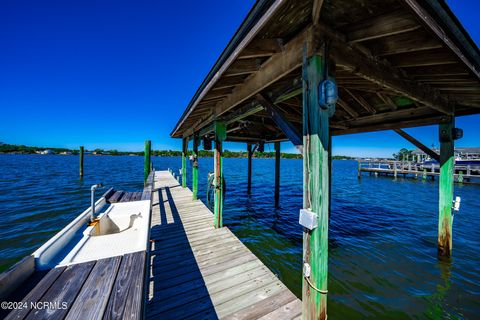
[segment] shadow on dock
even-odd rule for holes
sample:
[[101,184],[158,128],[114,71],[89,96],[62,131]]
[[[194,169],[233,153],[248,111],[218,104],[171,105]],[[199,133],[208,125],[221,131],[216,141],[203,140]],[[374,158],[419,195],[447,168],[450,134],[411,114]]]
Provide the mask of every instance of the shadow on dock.
[[[215,309],[191,247],[180,216],[170,191],[170,187],[158,189],[158,204],[160,211],[160,224],[152,226],[151,232],[154,248],[151,252],[152,273],[150,280],[153,285],[153,294],[147,304],[146,313],[147,318],[171,319],[190,318],[196,318],[201,315],[202,319],[218,319]],[[173,219],[169,224],[167,217],[166,203],[170,209]],[[164,198],[162,190],[166,192],[166,200]]]

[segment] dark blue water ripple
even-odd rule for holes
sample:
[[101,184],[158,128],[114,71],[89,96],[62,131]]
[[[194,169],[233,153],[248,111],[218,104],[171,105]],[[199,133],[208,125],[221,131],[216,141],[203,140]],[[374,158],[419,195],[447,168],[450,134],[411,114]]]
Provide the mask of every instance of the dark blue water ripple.
[[[356,175],[356,161],[334,161],[329,241],[329,319],[361,319],[370,318],[393,319],[476,319],[480,313],[480,268],[478,254],[480,243],[480,186],[456,186],[454,194],[462,197],[462,207],[454,221],[454,253],[451,261],[438,261],[436,245],[438,212],[438,183],[429,181],[418,181],[365,176],[359,181]],[[69,222],[89,205],[89,186],[98,182],[124,190],[141,190],[143,183],[143,157],[108,157],[85,157],[85,179],[78,179],[78,158],[74,156],[38,156],[0,155],[0,213],[3,221],[0,227],[0,270],[33,251]],[[247,196],[247,161],[243,159],[224,159],[224,166],[227,188],[223,222],[297,295],[301,295],[302,230],[298,223],[298,212],[302,205],[302,160],[282,160],[280,209],[273,208],[274,161],[270,159],[254,159],[252,196]],[[213,159],[200,159],[199,186],[199,197],[205,202],[207,175],[213,168]],[[181,163],[179,158],[154,158],[153,163],[157,169],[173,168],[177,173]],[[188,186],[191,187],[191,167],[188,163]]]

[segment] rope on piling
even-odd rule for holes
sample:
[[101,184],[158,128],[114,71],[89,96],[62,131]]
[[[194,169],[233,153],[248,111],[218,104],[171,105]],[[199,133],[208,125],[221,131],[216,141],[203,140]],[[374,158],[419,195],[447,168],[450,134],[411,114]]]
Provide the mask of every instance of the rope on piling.
[[304,277],[307,282],[310,286],[311,287],[316,291],[322,294],[328,294],[328,290],[323,290],[319,289],[311,283],[309,277],[305,277],[307,276]]

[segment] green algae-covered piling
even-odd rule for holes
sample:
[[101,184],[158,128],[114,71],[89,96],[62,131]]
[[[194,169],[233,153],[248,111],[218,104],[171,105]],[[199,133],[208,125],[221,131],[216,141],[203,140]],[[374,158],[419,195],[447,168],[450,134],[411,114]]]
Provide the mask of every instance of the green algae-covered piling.
[[198,166],[199,168],[198,161],[198,152],[199,138],[198,134],[195,134],[193,140],[193,152],[192,173],[192,196],[193,200],[197,200],[198,196]]
[[181,170],[182,186],[184,188],[186,188],[186,181],[187,177],[186,170],[186,159],[188,148],[188,138],[184,138],[182,141],[182,166]]
[[439,210],[438,233],[438,252],[440,256],[450,256],[452,248],[452,210],[453,196],[454,174],[454,140],[452,136],[452,132],[454,127],[454,120],[452,117],[448,117],[440,123],[439,128],[440,152],[440,167],[439,190]]
[[215,140],[214,163],[214,170],[215,178],[214,183],[215,187],[214,206],[214,215],[215,219],[214,223],[216,228],[220,228],[223,227],[222,215],[223,209],[223,177],[222,144],[226,137],[226,127],[224,123],[219,122],[215,122]]
[[83,177],[84,171],[83,173],[84,156],[84,147],[82,146],[80,146],[79,151],[79,173],[80,177]]
[[320,108],[317,90],[311,90],[307,88],[318,88],[320,83],[324,80],[324,64],[320,56],[314,55],[304,64],[304,74],[308,78],[304,79],[303,120],[303,143],[304,175],[304,202],[303,207],[310,210],[316,215],[318,226],[310,230],[304,227],[303,238],[303,252],[304,270],[302,298],[303,303],[302,312],[304,319],[326,319],[327,311],[327,294],[328,257],[329,175],[328,159],[329,141],[329,110]]
[[151,142],[150,140],[146,140],[145,142],[144,161],[144,185],[146,182],[151,169]]
[[247,194],[250,195],[251,193],[252,172],[252,157],[253,151],[251,142],[247,144],[248,162],[248,171],[247,176],[248,174],[247,183]]
[[276,142],[274,143],[275,151],[275,181],[274,198],[275,208],[279,208],[279,203],[280,183],[280,142]]

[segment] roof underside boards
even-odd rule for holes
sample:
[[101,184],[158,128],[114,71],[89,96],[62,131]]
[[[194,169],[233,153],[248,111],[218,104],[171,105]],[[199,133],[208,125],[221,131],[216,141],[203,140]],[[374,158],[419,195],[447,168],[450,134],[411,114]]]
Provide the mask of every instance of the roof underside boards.
[[[227,141],[279,141],[288,139],[255,98],[259,93],[273,102],[292,125],[302,132],[302,62],[305,48],[308,54],[319,51],[325,38],[329,41],[330,69],[334,74],[340,90],[335,114],[330,122],[333,135],[345,134],[434,124],[447,115],[467,115],[480,113],[480,51],[442,0],[327,0],[321,1],[269,0],[257,2],[199,89],[172,132],[172,137],[186,137],[198,132],[202,135],[210,134],[213,121],[220,120],[227,123]],[[321,8],[319,19],[316,13],[320,4]]]

